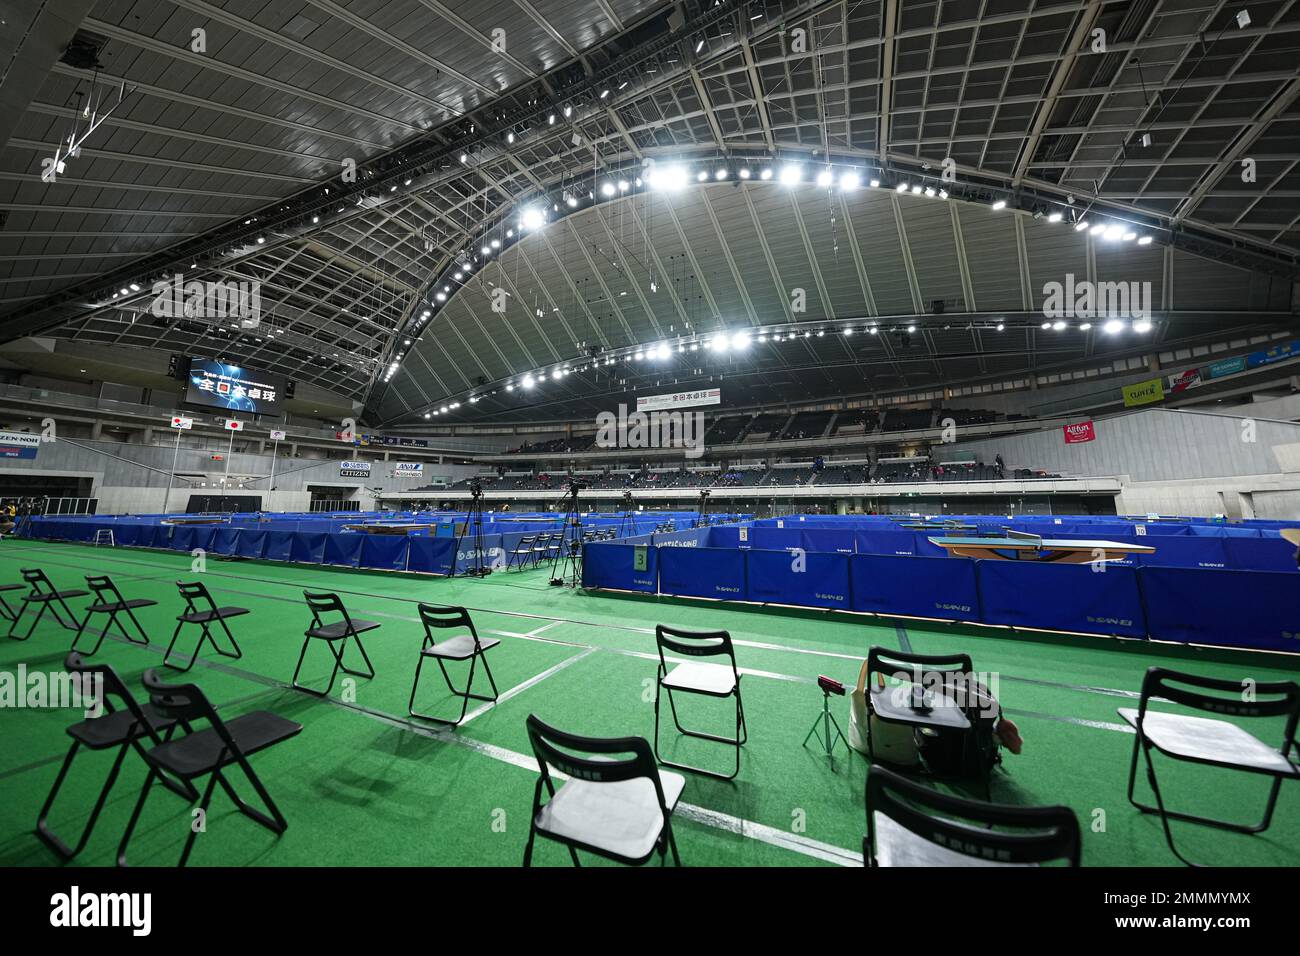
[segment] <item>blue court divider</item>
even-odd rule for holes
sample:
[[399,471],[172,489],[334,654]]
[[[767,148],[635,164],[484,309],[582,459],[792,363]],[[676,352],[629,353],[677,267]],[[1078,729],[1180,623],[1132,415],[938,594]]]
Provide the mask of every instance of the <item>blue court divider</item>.
[[1135,568],[1111,567],[1097,572],[1091,564],[1061,564],[1030,561],[981,560],[976,570],[984,622],[1030,628],[1110,634],[1140,638],[1146,636],[1145,616]]
[[1155,553],[1140,555],[1140,563],[1146,567],[1228,568],[1227,538],[1218,537],[1203,537],[1189,536],[1185,537],[1164,538],[1157,542],[1145,542],[1137,538],[1129,539],[1155,548]]
[[845,554],[762,550],[745,551],[747,599],[753,601],[848,610],[851,606],[849,574],[850,556]]
[[214,553],[225,555],[235,555],[237,551],[238,538],[242,532],[238,528],[223,526],[216,529],[210,550]]
[[120,546],[140,546],[141,531],[150,529],[135,522],[123,522],[113,525],[115,543]]
[[944,558],[886,555],[856,555],[849,559],[854,610],[887,614],[973,621],[980,620],[980,603],[973,561]]
[[848,530],[816,528],[806,528],[799,531],[800,547],[809,552],[821,552],[845,554],[856,554],[856,533]]
[[914,555],[916,551],[916,535],[910,532],[900,531],[881,530],[879,531],[860,531],[855,533],[856,551],[860,554],[898,555]]
[[1279,537],[1262,538],[1257,540],[1231,537],[1222,541],[1227,558],[1227,568],[1235,570],[1258,570],[1296,573],[1298,570],[1296,558],[1296,546]]
[[284,561],[293,561],[292,552],[293,541],[299,532],[293,531],[270,530],[266,534],[266,538],[263,556],[265,560]]
[[1149,633],[1154,639],[1280,651],[1300,651],[1300,603],[1297,599],[1297,578],[1290,572],[1201,570],[1197,569],[1144,567],[1140,572]]
[[409,538],[405,535],[378,535],[366,534],[361,549],[359,563],[361,567],[388,570],[406,570]]
[[411,538],[409,542],[408,561],[408,570],[418,572],[442,574],[446,575],[450,574],[455,553],[455,538],[422,536]]
[[196,546],[193,544],[195,527],[191,526],[178,526],[173,529],[172,539],[169,545],[172,549],[190,552]]
[[736,600],[746,600],[745,552],[726,549],[702,548],[665,548],[659,549],[659,584],[661,593],[676,595]]
[[252,528],[245,528],[240,531],[236,552],[239,557],[249,559],[262,559],[268,531]]
[[[642,571],[635,568],[638,545],[612,542],[595,542],[585,545],[582,566],[584,588],[602,588],[655,593],[658,585],[659,549],[648,546],[644,547],[646,566]],[[696,549],[665,549],[665,553],[692,550]]]
[[200,549],[206,551],[210,551],[217,528],[212,526],[193,526],[189,550]]
[[328,534],[321,532],[299,532],[293,533],[290,555],[290,560],[295,562],[320,564],[324,562],[324,554]]
[[362,543],[367,536],[356,533],[331,533],[326,536],[324,555],[324,563],[328,564],[352,567],[358,567]]

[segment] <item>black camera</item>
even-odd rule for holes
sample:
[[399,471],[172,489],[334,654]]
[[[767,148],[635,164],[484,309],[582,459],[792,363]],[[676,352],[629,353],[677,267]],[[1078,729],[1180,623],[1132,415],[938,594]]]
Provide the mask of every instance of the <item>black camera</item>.
[[484,492],[481,483],[479,479],[475,478],[470,481],[469,490],[472,497],[476,499],[482,497]]

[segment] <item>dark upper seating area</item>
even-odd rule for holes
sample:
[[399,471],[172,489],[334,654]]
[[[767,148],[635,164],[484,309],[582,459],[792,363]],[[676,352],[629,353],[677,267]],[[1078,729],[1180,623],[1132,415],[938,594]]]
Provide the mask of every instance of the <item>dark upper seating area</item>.
[[749,415],[731,415],[718,418],[707,431],[705,437],[706,444],[725,444],[735,442],[744,431],[750,419]]
[[880,423],[880,415],[877,411],[870,409],[857,409],[849,411],[841,412],[835,422],[832,435],[837,435],[855,433],[870,434],[876,431]]
[[882,430],[888,432],[923,429],[932,427],[933,423],[934,413],[933,409],[888,409],[884,416]]
[[999,413],[987,410],[973,409],[940,409],[937,416],[936,421],[941,424],[946,419],[951,418],[957,426],[988,424],[998,421],[1000,417]]
[[765,413],[757,416],[750,421],[742,436],[741,441],[754,440],[765,440],[779,435],[783,425],[789,416],[785,413]]
[[785,427],[781,437],[788,440],[808,439],[822,437],[836,413],[829,411],[814,411],[812,412],[799,412],[793,415]]

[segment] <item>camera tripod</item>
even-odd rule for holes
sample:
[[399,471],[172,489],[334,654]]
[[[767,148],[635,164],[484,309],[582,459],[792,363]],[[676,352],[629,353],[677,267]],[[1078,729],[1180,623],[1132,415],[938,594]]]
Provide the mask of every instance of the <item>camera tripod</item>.
[[578,586],[581,579],[582,539],[582,529],[581,514],[578,504],[580,485],[572,482],[567,490],[568,502],[562,525],[560,546],[552,560],[549,583],[553,586]]
[[485,564],[483,537],[483,492],[481,486],[476,482],[471,485],[471,500],[467,508],[466,519],[457,537],[451,572],[453,576],[456,572],[456,564],[466,537],[472,537],[472,557],[463,573],[468,576],[484,578],[493,572],[489,562]]
[[696,527],[707,527],[711,524],[708,514],[708,502],[710,495],[710,491],[706,490],[701,490],[699,494],[698,515]]
[[623,492],[624,510],[616,532],[616,538],[632,537],[636,532],[635,515],[633,504],[633,495],[631,491]]

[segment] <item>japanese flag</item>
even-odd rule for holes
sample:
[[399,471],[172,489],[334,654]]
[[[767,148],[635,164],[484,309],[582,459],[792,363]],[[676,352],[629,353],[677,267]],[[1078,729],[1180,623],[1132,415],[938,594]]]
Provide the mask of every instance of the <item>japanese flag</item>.
[[245,425],[242,421],[234,420],[226,420],[226,426],[227,430],[236,431],[241,431]]

